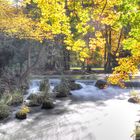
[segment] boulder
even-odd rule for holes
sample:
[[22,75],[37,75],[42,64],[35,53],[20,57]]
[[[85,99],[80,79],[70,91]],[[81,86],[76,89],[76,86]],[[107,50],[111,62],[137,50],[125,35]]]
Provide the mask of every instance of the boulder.
[[136,97],[132,97],[128,99],[128,102],[133,103],[139,103],[138,99]]
[[26,106],[25,105],[20,108],[20,109],[15,115],[16,118],[22,120],[27,118],[27,113],[31,112],[30,111],[30,109]]
[[15,117],[18,119],[22,120],[27,118],[27,114],[25,113],[21,113],[20,111],[18,112],[17,112]]
[[71,82],[69,86],[70,90],[78,90],[82,88],[82,86],[81,85],[74,82]]
[[54,92],[56,93],[56,97],[60,98],[63,97],[67,97],[70,93],[70,89],[66,86],[63,84],[61,83],[54,88]]
[[78,90],[82,88],[83,87],[79,84],[75,83],[75,80],[73,79],[62,79],[61,82],[62,83],[66,86],[71,90]]
[[34,100],[30,100],[28,104],[25,104],[29,107],[34,107],[39,106],[41,105],[37,102],[39,101]]
[[28,105],[29,107],[40,106],[43,102],[45,100],[46,96],[42,94],[36,95],[38,94],[31,94],[28,98],[29,102]]
[[52,100],[48,99],[47,99],[43,102],[42,107],[42,109],[53,109],[55,105],[54,104]]
[[97,80],[97,83],[96,81],[95,86],[99,88],[99,89],[103,89],[107,87],[107,82],[104,80]]

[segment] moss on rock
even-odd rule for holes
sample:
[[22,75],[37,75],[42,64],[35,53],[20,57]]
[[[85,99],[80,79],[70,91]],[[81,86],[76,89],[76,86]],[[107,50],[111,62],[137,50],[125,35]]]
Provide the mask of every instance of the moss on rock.
[[70,93],[70,89],[66,86],[63,84],[61,83],[54,88],[54,92],[56,93],[56,97],[60,98],[63,97],[67,97]]

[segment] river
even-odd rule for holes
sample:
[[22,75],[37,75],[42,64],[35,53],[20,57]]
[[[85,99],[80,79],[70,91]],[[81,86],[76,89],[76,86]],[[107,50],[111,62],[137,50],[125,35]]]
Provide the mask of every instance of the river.
[[[139,120],[140,110],[140,105],[130,103],[127,101],[129,97],[129,93],[131,89],[123,89],[116,87],[109,87],[105,89],[101,90],[97,89],[94,85],[95,81],[90,80],[76,80],[84,87],[80,90],[73,91],[71,96],[63,99],[59,99],[55,100],[56,107],[51,110],[43,110],[37,109],[37,113],[29,114],[26,120],[21,121],[14,119],[5,123],[0,123],[0,140],[134,140],[131,136],[135,127],[135,121]],[[38,89],[39,84],[39,80],[33,80],[30,86],[29,93],[33,92],[35,93]],[[50,80],[51,89],[60,81],[57,79]],[[135,89],[139,91],[140,89]]]

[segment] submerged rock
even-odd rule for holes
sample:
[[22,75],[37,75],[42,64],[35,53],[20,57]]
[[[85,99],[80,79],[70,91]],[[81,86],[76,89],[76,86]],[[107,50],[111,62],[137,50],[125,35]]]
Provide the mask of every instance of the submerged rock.
[[107,87],[107,81],[103,80],[97,80],[97,83],[96,81],[95,86],[99,88],[99,89],[103,89]]

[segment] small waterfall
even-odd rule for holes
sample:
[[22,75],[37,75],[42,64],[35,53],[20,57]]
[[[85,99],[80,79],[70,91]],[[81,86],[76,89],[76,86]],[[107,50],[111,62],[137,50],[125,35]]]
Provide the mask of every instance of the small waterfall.
[[[96,81],[94,80],[76,80],[76,83],[80,84],[83,88],[80,90],[72,91],[73,97],[78,99],[85,100],[104,100],[114,98],[125,98],[126,94],[128,97],[129,91],[131,89],[122,89],[118,87],[113,87],[109,86],[108,88],[101,90],[94,86]],[[37,79],[35,80],[31,80],[29,88],[28,93],[25,97],[25,100],[31,94],[37,94],[39,92],[39,88],[41,80]],[[52,91],[53,87],[54,88],[58,83],[59,85],[60,79],[49,79],[50,86]],[[126,86],[129,87],[138,87],[140,86],[140,82],[136,81],[138,82],[126,82]]]
[[[26,120],[20,122],[15,120],[6,124],[1,124],[0,131],[0,139],[4,140],[13,139],[33,139],[52,140],[65,140],[63,139],[72,140],[132,140],[131,136],[133,132],[135,126],[135,122],[139,119],[138,115],[140,106],[136,104],[128,103],[127,98],[129,97],[129,93],[131,89],[123,89],[116,87],[108,87],[105,89],[101,90],[94,86],[95,82],[94,80],[76,80],[76,82],[82,85],[83,89],[71,91],[72,95],[67,98],[60,99],[56,99],[55,108],[51,110],[41,110],[34,114],[30,114]],[[30,88],[28,92],[28,97],[32,93],[36,94],[39,90],[40,80],[31,80]],[[50,79],[49,81],[52,89],[61,81],[57,79]],[[135,90],[140,91],[138,88]]]
[[39,92],[39,88],[41,80],[37,80],[39,79],[35,80],[30,80],[29,88],[27,92],[29,94],[25,95],[24,99],[27,100],[27,99],[30,95],[31,94],[37,94]]

